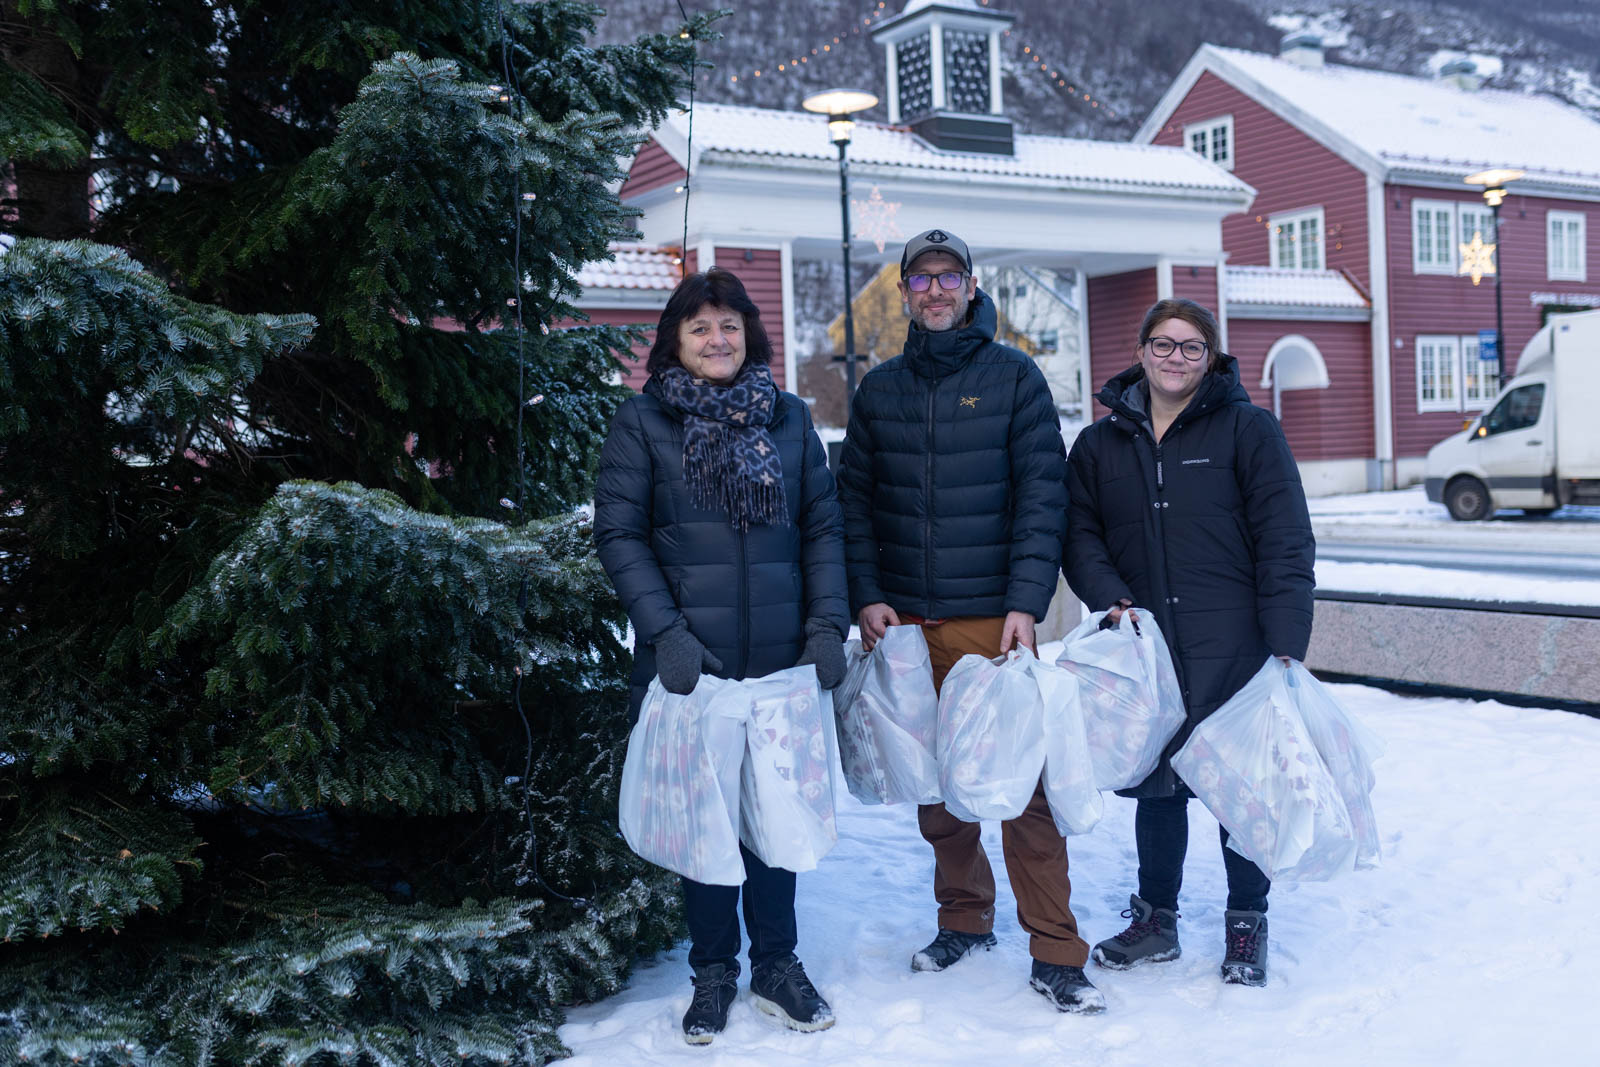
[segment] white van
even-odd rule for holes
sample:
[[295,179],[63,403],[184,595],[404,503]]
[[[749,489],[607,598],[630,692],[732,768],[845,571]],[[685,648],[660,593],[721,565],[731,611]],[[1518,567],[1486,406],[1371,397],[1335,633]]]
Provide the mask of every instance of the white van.
[[1532,515],[1545,515],[1568,503],[1600,504],[1600,310],[1552,315],[1523,350],[1516,366],[1516,376],[1505,385],[1488,411],[1428,451],[1424,486],[1429,501],[1442,502],[1457,521],[1487,518],[1500,508],[1520,508]]

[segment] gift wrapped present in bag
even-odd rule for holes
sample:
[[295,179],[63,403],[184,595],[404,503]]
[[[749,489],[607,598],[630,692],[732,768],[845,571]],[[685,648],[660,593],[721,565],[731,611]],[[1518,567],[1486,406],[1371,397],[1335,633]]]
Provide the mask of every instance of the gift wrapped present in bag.
[[1135,608],[1124,611],[1116,627],[1101,628],[1107,612],[1096,612],[1068,634],[1056,664],[1078,677],[1090,753],[1095,767],[1095,780],[1101,789],[1122,789],[1138,785],[1156,768],[1163,750],[1187,719],[1182,693],[1165,639],[1150,614]]
[[1357,843],[1349,813],[1327,766],[1319,754],[1285,680],[1287,667],[1273,656],[1242,689],[1197,726],[1171,762],[1176,772],[1230,834],[1228,846],[1255,863],[1272,880],[1322,881],[1353,869]]
[[891,626],[868,654],[857,640],[846,644],[847,671],[845,680],[833,693],[840,753],[847,787],[862,803],[933,803],[940,799],[937,764],[934,753],[938,716],[938,702],[927,645],[920,625]]
[[629,739],[620,788],[619,826],[630,847],[643,859],[705,884],[741,885],[746,876],[739,848],[740,771],[745,757],[749,698],[740,683],[703,675],[693,692],[685,697],[666,692],[657,678],[650,685]]
[[814,666],[806,665],[744,682],[749,700],[745,761],[741,776],[740,836],[746,845],[768,865],[798,872],[812,870],[836,842],[834,769],[837,759],[832,708],[826,695],[819,689]]
[[1383,754],[1383,744],[1370,730],[1355,721],[1303,664],[1294,661],[1283,676],[1290,695],[1296,701],[1311,740],[1322,757],[1347,808],[1356,840],[1355,869],[1368,869],[1377,866],[1382,854],[1371,797],[1375,782],[1371,763]]
[[937,754],[941,791],[948,811],[964,821],[1009,820],[1021,814],[1037,789],[1045,758],[1041,695],[1024,657],[1033,658],[1024,650],[991,660],[977,655],[963,656],[948,672],[940,694]]
[[1073,675],[1057,666],[1039,661],[1023,649],[1017,657],[1034,679],[1040,691],[1045,757],[1043,771],[1044,791],[1057,828],[1064,836],[1089,832],[1101,819],[1104,807],[1103,798],[1097,784],[1086,731],[1079,684]]

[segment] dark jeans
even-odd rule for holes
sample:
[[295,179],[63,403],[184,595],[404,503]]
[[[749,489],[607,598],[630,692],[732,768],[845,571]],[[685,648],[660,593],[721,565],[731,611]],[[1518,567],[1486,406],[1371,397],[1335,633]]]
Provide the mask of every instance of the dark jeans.
[[[1172,797],[1141,798],[1136,802],[1135,833],[1139,864],[1139,896],[1154,907],[1177,911],[1188,838],[1187,804],[1189,797],[1181,793]],[[1229,834],[1219,826],[1228,890],[1227,909],[1266,912],[1271,882],[1255,864],[1226,846]]]
[[753,970],[793,952],[797,942],[795,911],[795,872],[768,866],[741,844],[741,852],[747,876],[742,886],[709,885],[682,878],[686,920],[692,938],[688,961],[693,969],[716,963],[736,963],[740,945],[737,905],[742,897],[745,925],[750,938],[749,958]]

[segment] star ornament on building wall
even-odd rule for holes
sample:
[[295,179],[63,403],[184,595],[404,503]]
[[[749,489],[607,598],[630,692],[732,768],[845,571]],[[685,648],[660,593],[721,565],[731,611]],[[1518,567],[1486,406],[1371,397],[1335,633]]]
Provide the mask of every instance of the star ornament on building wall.
[[902,203],[885,201],[878,187],[873,185],[868,199],[864,201],[851,200],[852,209],[856,213],[852,236],[871,240],[880,254],[888,242],[901,240],[903,236],[895,220]]
[[1482,242],[1481,232],[1475,232],[1470,243],[1463,242],[1458,243],[1461,259],[1458,274],[1471,276],[1472,284],[1476,287],[1484,276],[1497,274],[1493,256],[1498,244]]

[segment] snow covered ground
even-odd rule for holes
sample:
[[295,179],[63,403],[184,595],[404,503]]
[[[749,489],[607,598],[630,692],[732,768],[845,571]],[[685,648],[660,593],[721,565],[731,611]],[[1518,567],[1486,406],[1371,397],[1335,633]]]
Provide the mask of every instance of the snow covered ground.
[[1399,490],[1318,497],[1307,501],[1314,522],[1336,522],[1418,527],[1452,526],[1459,529],[1510,530],[1510,536],[1533,534],[1546,530],[1558,530],[1572,524],[1600,524],[1600,507],[1569,505],[1544,518],[1533,518],[1516,509],[1501,509],[1491,521],[1473,523],[1457,523],[1451,519],[1443,505],[1428,501],[1421,485]]
[[[1591,999],[1600,979],[1600,806],[1593,802],[1592,776],[1600,760],[1600,721],[1565,712],[1453,700],[1408,698],[1343,684],[1332,689],[1387,745],[1374,798],[1385,850],[1382,867],[1323,884],[1279,884],[1272,893],[1270,979],[1264,990],[1222,986],[1218,978],[1225,885],[1214,821],[1198,802],[1190,804],[1191,842],[1181,914],[1182,959],[1125,973],[1088,968],[1110,1005],[1100,1017],[1062,1016],[1027,986],[1027,947],[1001,867],[998,826],[986,823],[983,836],[999,882],[999,947],[940,974],[912,974],[908,957],[934,933],[930,856],[907,806],[863,807],[845,794],[839,802],[840,842],[817,870],[799,877],[800,956],[840,1019],[830,1032],[805,1035],[782,1030],[740,999],[726,1032],[707,1049],[685,1046],[678,1024],[691,992],[684,946],[640,968],[628,989],[605,1002],[573,1010],[561,1032],[575,1067],[627,1064],[916,1065],[959,1067],[1048,1064],[1141,1065],[1557,1064],[1593,1062]],[[1076,916],[1091,943],[1118,931],[1134,879],[1133,802],[1108,795],[1106,817],[1093,833],[1069,840]]]

